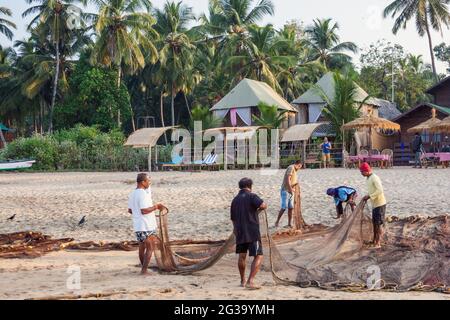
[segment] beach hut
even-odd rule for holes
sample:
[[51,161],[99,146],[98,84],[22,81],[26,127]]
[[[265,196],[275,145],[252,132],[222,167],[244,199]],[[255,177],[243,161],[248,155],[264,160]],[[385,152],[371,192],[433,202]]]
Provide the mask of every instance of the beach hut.
[[372,148],[373,144],[372,137],[372,130],[375,129],[387,130],[396,131],[400,131],[401,128],[400,125],[389,120],[377,117],[370,113],[367,115],[362,117],[343,125],[342,128],[345,131],[356,129],[356,130],[367,129],[369,130],[369,148]]
[[278,110],[286,112],[286,118],[283,124],[283,128],[287,128],[295,123],[295,116],[298,111],[266,83],[248,79],[243,79],[223,98],[216,104],[211,109],[215,117],[222,119],[225,127],[245,127],[254,125],[253,115],[259,115],[258,104],[262,102],[271,105],[277,106]]
[[[257,133],[260,129],[265,128],[260,126],[250,126],[246,127],[224,127],[208,129],[204,131],[204,137],[210,137],[215,136],[216,148],[215,153],[223,155],[224,170],[228,170],[228,165],[234,165],[236,152],[242,151],[245,155],[245,168],[248,169],[250,158],[257,156],[259,150],[251,150],[249,142]],[[238,145],[235,143],[240,140],[245,149],[243,150],[238,150]]]
[[[130,135],[124,145],[129,146],[135,148],[148,148],[149,151],[148,162],[149,171],[151,171],[151,167],[152,148],[155,147],[160,137],[168,131],[175,129],[177,127],[164,127],[160,128],[146,128],[135,131],[134,133]],[[157,148],[155,148],[155,162],[157,162],[157,158],[158,156],[157,152]]]

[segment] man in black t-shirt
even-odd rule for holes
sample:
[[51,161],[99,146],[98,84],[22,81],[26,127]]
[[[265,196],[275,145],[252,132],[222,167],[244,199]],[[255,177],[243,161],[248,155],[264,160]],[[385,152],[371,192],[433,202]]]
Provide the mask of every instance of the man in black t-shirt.
[[[263,258],[263,254],[260,230],[259,225],[259,211],[268,208],[262,199],[255,194],[251,192],[253,183],[251,179],[245,178],[239,182],[240,193],[233,199],[231,206],[231,219],[233,223],[234,231],[236,238],[236,252],[239,256],[238,266],[241,278],[241,286],[250,289],[260,289],[254,283],[254,279],[260,268]],[[247,253],[254,258],[248,280],[245,279],[245,274]]]

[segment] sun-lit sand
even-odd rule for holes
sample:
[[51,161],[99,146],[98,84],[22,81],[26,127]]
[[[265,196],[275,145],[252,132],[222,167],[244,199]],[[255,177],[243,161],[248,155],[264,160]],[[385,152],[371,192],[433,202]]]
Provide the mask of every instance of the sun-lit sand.
[[[37,259],[24,259],[0,260],[0,298],[12,299],[35,298],[73,294],[79,295],[103,293],[112,293],[111,299],[135,298],[164,299],[388,299],[448,299],[448,296],[434,293],[411,293],[399,294],[380,292],[356,294],[289,287],[276,287],[272,285],[270,273],[262,272],[257,279],[266,286],[261,290],[249,292],[238,287],[239,281],[234,255],[226,256],[223,262],[194,276],[172,276],[156,275],[143,279],[138,274],[136,252],[56,252]],[[131,224],[131,218],[127,211],[127,196],[134,189],[136,173],[2,173],[0,177],[0,234],[27,230],[40,231],[55,238],[70,237],[78,241],[114,241],[135,240]],[[238,180],[246,175],[255,181],[254,189],[269,205],[269,223],[274,224],[279,204],[279,192],[283,171],[270,176],[259,171],[229,171],[194,173],[166,172],[152,173],[154,201],[163,202],[170,210],[170,233],[172,239],[218,240],[227,238],[232,229],[229,219],[229,204],[236,193]],[[403,168],[377,171],[383,182],[388,200],[388,214],[403,217],[414,215],[429,216],[449,214],[450,184],[450,171],[439,169],[421,170]],[[335,224],[332,217],[335,213],[331,198],[325,196],[325,189],[347,184],[356,187],[360,195],[365,195],[365,180],[357,170],[331,169],[327,170],[303,170],[299,175],[302,191],[302,201],[305,220],[309,223]],[[81,267],[82,289],[75,291],[66,288],[67,268],[73,265]],[[84,215],[88,223],[82,228],[73,228]],[[16,214],[14,221],[6,221],[12,214]]]

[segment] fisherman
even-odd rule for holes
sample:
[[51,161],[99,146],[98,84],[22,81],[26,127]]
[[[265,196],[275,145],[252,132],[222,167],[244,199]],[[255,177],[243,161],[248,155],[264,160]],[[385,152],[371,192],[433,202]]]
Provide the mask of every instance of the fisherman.
[[294,207],[294,197],[295,189],[298,184],[298,179],[297,175],[299,170],[302,168],[302,164],[301,160],[297,160],[295,163],[287,168],[284,176],[280,194],[281,194],[281,207],[275,226],[277,229],[280,221],[286,210],[288,210],[288,226],[286,227],[292,228],[292,218]]
[[[253,180],[246,178],[239,180],[239,186],[240,192],[233,200],[231,204],[231,219],[233,224],[236,241],[236,254],[239,254],[238,267],[241,279],[241,286],[250,289],[261,289],[254,282],[255,277],[261,266],[263,259],[263,251],[259,223],[259,212],[268,208],[262,199],[252,192]],[[254,258],[248,280],[246,280],[245,275],[247,253]]]
[[383,226],[385,222],[386,206],[386,201],[382,184],[380,178],[372,172],[372,169],[368,163],[363,163],[360,167],[360,171],[363,176],[367,178],[367,183],[368,195],[363,198],[363,201],[367,201],[370,199],[372,203],[372,211],[373,233],[373,249],[381,249],[381,241],[383,234]]
[[132,216],[133,222],[133,226],[139,246],[139,257],[142,269],[141,270],[141,275],[148,275],[148,268],[155,246],[158,240],[157,235],[157,223],[155,213],[156,210],[160,210],[164,207],[161,203],[153,204],[150,186],[152,182],[146,173],[140,173],[137,177],[137,188],[130,194],[128,202],[128,211]]
[[343,203],[348,203],[350,206],[353,213],[357,204],[355,202],[357,197],[357,193],[355,189],[350,187],[342,186],[337,188],[331,188],[327,190],[327,195],[333,197],[335,203],[337,215],[336,219],[341,219],[344,213]]

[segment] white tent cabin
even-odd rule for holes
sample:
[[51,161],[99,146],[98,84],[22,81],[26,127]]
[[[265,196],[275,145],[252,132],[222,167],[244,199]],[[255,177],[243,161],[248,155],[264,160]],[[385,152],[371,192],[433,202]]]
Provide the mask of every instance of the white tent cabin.
[[253,120],[253,115],[259,115],[258,104],[262,102],[271,105],[277,106],[279,111],[287,111],[285,120],[281,128],[286,129],[295,124],[295,118],[298,111],[266,83],[245,78],[223,98],[216,104],[211,109],[215,117],[222,119],[225,127],[243,127],[256,125]]

